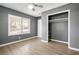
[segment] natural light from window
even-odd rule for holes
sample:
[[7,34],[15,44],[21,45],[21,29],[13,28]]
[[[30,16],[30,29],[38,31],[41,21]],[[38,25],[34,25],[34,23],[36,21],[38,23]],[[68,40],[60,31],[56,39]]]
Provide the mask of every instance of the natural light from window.
[[30,20],[27,16],[26,18],[13,15],[9,14],[8,15],[8,19],[9,17],[8,22],[8,35],[11,36],[9,35],[14,35],[25,34],[30,33]]

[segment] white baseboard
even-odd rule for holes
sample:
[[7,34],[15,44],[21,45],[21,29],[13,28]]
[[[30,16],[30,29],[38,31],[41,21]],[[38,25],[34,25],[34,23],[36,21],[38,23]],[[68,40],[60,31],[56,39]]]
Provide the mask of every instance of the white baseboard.
[[51,41],[54,41],[63,43],[68,44],[68,42],[61,41],[59,40],[51,39]]
[[79,51],[79,49],[71,47],[67,47],[72,50]]
[[[51,39],[51,41],[54,41],[63,43],[68,44],[68,42],[66,42],[58,40]],[[68,46],[68,48],[72,50],[79,51],[79,49]]]
[[48,41],[42,40],[41,39],[42,42],[47,43],[48,43]]
[[35,37],[32,37],[20,40],[11,42],[9,43],[1,44],[0,47],[1,47],[12,44],[16,43],[27,40],[37,37],[38,36],[33,36]]

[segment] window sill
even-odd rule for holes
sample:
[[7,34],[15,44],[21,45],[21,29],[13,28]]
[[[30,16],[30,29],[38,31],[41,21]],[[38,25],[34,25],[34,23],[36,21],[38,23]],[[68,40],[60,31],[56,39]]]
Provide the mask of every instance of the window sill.
[[12,36],[21,35],[30,34],[30,32],[26,33],[24,33],[18,34],[8,34],[8,36]]

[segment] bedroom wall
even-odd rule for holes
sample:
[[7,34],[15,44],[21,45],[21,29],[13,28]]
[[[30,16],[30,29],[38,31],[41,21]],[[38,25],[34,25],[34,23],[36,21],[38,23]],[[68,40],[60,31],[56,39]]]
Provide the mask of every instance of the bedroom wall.
[[[0,44],[2,44],[11,42],[24,39],[27,38],[35,36],[37,36],[37,18],[23,13],[10,9],[2,6],[0,6]],[[31,33],[20,35],[18,35],[8,36],[8,14],[17,15],[17,16],[24,17],[29,16],[29,17],[31,21],[30,25],[31,24],[30,26],[31,28]],[[21,39],[18,38],[21,37]]]

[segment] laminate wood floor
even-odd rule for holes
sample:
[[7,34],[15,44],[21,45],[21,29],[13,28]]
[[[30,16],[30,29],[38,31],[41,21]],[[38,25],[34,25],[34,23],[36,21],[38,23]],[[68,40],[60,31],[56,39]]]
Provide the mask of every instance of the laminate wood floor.
[[68,46],[66,44],[55,42],[49,41],[51,42],[47,43],[41,42],[41,39],[37,38],[35,38],[33,39],[24,41],[13,44],[2,47],[0,47],[0,55],[79,55],[79,52],[68,49]]

